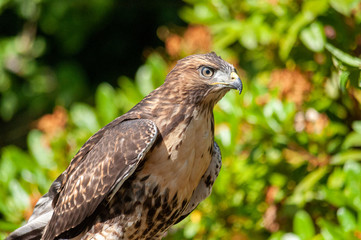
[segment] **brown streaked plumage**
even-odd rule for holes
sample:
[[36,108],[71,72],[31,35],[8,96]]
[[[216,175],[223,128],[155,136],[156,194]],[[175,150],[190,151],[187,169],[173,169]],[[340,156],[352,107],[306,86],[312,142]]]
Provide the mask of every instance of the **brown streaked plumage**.
[[45,240],[62,239],[160,239],[170,227],[184,218],[204,199],[208,196],[221,167],[221,158],[220,151],[214,140],[214,129],[213,106],[231,89],[242,90],[242,84],[233,66],[224,61],[214,53],[189,56],[179,61],[172,71],[168,74],[164,84],[152,92],[128,112],[102,128],[87,141],[72,160],[69,166],[54,182],[47,193],[39,200],[28,223],[11,234],[8,239],[41,239]]

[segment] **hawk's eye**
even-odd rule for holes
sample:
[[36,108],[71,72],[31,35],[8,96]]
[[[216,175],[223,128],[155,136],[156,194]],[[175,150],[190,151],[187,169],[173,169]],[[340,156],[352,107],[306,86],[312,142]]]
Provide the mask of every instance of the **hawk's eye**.
[[214,69],[213,69],[209,67],[204,67],[206,66],[202,67],[200,71],[201,75],[207,78],[208,78],[212,77],[214,73]]

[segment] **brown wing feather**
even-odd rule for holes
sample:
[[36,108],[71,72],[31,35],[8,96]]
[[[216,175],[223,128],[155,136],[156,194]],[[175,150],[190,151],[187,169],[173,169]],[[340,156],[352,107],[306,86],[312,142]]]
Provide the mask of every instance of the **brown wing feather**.
[[42,239],[48,240],[56,237],[81,223],[84,219],[92,214],[104,198],[109,196],[113,189],[120,186],[134,171],[147,152],[153,144],[157,136],[157,128],[153,122],[149,120],[139,119],[134,120],[129,120],[113,126],[105,131],[101,139],[99,140],[79,163],[77,167],[72,169],[71,173],[68,173],[67,179],[60,193],[51,219],[44,232]]

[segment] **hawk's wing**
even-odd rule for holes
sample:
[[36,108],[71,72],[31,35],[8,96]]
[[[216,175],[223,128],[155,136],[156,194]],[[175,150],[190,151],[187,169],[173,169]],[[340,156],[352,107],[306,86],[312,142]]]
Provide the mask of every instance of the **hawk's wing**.
[[112,190],[116,191],[130,175],[132,175],[139,164],[154,143],[158,133],[156,125],[150,120],[139,119],[128,120],[115,125],[109,125],[110,128],[105,130],[102,137],[83,158],[67,177],[66,181],[63,185],[61,190],[51,219],[44,232],[43,239],[53,239],[62,233],[80,224],[84,219],[92,214],[105,197],[111,197]]

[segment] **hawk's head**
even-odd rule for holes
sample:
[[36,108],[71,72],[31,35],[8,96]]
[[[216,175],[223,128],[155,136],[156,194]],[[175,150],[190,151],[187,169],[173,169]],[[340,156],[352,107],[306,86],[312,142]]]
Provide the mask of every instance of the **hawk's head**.
[[176,88],[180,95],[180,97],[190,97],[195,101],[205,101],[209,100],[213,102],[216,102],[222,98],[226,92],[232,89],[237,89],[241,94],[242,88],[242,83],[233,65],[229,64],[213,52],[206,54],[198,54],[189,56],[180,60],[168,75],[165,82],[168,86],[171,85]]

